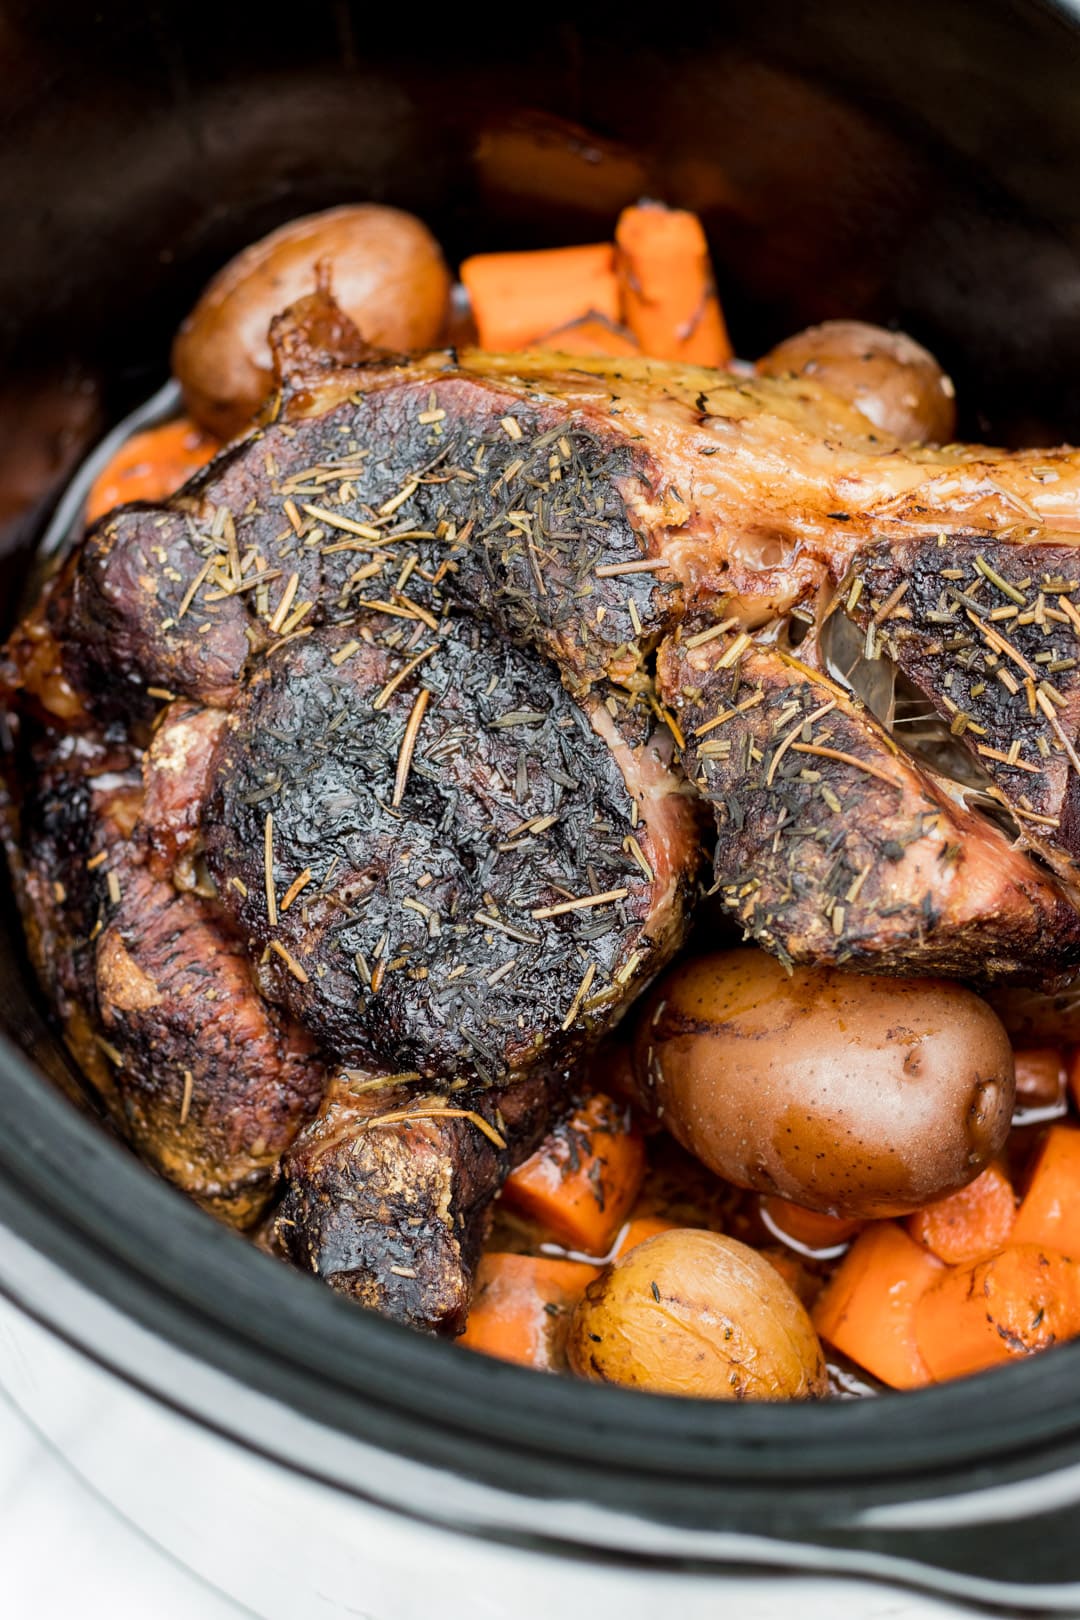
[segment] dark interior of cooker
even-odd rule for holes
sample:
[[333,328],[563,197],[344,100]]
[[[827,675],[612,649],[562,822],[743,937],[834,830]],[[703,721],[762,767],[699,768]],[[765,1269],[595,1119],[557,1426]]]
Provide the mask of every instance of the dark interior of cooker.
[[[902,7],[835,0],[806,7],[765,0],[684,11],[670,36],[658,14],[644,27],[612,18],[440,14],[312,0],[298,14],[241,4],[0,2],[0,565],[9,620],[33,542],[69,470],[96,435],[165,378],[170,335],[206,278],[237,248],[298,212],[370,198],[416,210],[442,239],[451,260],[469,250],[605,238],[620,207],[645,194],[696,209],[707,222],[735,347],[750,357],[810,320],[850,314],[904,326],[936,351],[957,381],[964,433],[1016,445],[1080,438],[1080,188],[1065,179],[1080,174],[1080,36],[1069,8],[1011,0],[915,0]],[[957,1467],[1067,1444],[1080,1425],[1080,1346],[998,1376],[993,1433],[985,1423],[983,1382],[861,1408],[671,1413],[670,1404],[532,1378],[415,1340],[277,1269],[202,1218],[102,1140],[18,1058],[6,1058],[0,1088],[0,1214],[169,1333],[337,1423],[419,1451],[452,1444],[456,1464],[497,1475],[512,1440],[520,1489],[555,1490],[567,1467],[595,1493],[694,1521],[768,1525],[773,1482],[786,1477],[785,1524],[815,1522],[861,1476]],[[26,974],[16,923],[7,913],[0,934],[0,1021],[13,1042],[56,1078],[68,1072]],[[945,1553],[929,1542],[922,1555],[964,1563],[962,1537]]]

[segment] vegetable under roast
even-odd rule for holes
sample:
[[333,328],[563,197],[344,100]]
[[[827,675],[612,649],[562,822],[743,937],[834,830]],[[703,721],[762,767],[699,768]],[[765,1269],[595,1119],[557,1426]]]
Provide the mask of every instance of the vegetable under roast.
[[[1076,726],[1080,566],[1068,528],[1080,521],[1080,454],[907,448],[806,376],[753,379],[664,363],[442,350],[405,358],[370,349],[323,290],[276,319],[271,339],[279,392],[260,422],[169,499],[117,508],[93,527],[9,643],[4,679],[20,720],[8,838],[36,965],[116,1123],[163,1174],[238,1227],[268,1221],[266,1241],[361,1301],[421,1327],[460,1330],[493,1196],[564,1105],[572,1073],[682,944],[700,892],[704,818],[713,811],[715,895],[748,936],[787,962],[986,979],[1063,974],[1080,962]],[[924,746],[904,748],[897,693],[923,715]],[[885,704],[868,695],[867,671],[892,671]]]

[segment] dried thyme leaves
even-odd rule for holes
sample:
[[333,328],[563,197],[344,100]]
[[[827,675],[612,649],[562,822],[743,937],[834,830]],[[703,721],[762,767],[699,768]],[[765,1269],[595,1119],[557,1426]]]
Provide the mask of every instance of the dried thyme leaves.
[[850,612],[865,631],[867,656],[891,658],[934,708],[953,736],[969,751],[1031,835],[1064,847],[1060,815],[1070,772],[1080,773],[1080,760],[1073,742],[1080,726],[1080,571],[1073,548],[1038,541],[1023,544],[982,536],[946,535],[876,545],[857,557],[846,587]]

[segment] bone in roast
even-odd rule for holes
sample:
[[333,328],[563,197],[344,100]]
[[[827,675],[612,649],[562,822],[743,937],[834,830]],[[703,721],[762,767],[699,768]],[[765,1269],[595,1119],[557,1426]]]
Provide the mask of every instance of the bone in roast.
[[[162,506],[121,508],[93,530],[9,648],[7,681],[19,698],[21,800],[10,835],[36,961],[116,1119],[161,1172],[239,1225],[259,1219],[284,1175],[275,1242],[350,1294],[421,1326],[459,1327],[490,1202],[509,1166],[535,1145],[579,1061],[683,940],[702,846],[695,796],[715,809],[717,892],[753,939],[794,960],[998,976],[1080,961],[1080,923],[1073,899],[1072,681],[1080,597],[1067,528],[1080,510],[1080,460],[1074,452],[903,451],[813,384],[741,380],[647,363],[591,362],[555,373],[543,359],[441,353],[400,363],[372,355],[314,298],[276,323],[283,396],[269,419]],[[826,660],[817,631],[801,646],[777,624],[795,607],[812,618],[840,581],[871,658],[892,657],[987,777],[975,794],[901,748]],[[336,326],[333,353],[317,346],[327,321]],[[940,590],[917,571],[936,560]]]

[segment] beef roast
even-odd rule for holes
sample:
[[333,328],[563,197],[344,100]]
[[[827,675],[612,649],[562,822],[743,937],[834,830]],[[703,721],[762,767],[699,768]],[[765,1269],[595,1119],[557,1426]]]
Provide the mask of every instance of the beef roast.
[[491,1202],[506,1173],[538,1144],[567,1089],[562,1076],[535,1069],[528,1077],[501,1088],[465,1083],[448,1095],[416,1095],[416,1085],[387,1083],[356,1072],[332,1081],[319,1114],[284,1159],[285,1193],[272,1224],[272,1242],[293,1263],[315,1272],[341,1293],[416,1327],[459,1333],[466,1321],[472,1273],[487,1231]]
[[927,700],[1018,819],[1025,839],[1068,877],[1080,856],[1080,567],[1080,554],[1074,546],[1037,539],[991,539],[967,534],[942,533],[929,539],[878,542],[856,557],[842,589],[874,655],[892,660]]
[[1080,913],[1060,883],[1017,845],[1014,835],[964,803],[964,789],[919,765],[901,750],[852,694],[810,664],[812,643],[795,654],[778,645],[705,633],[670,639],[660,654],[661,683],[688,736],[683,765],[715,810],[719,835],[714,856],[718,897],[751,938],[790,962],[814,962],[884,971],[950,974],[978,979],[1062,973],[1080,960]]
[[[405,640],[394,618],[368,614],[349,626],[316,631],[264,661],[219,744],[204,823],[209,867],[233,925],[266,956],[260,971],[263,988],[314,1033],[326,1053],[351,1064],[416,1070],[447,1081],[469,1074],[491,1083],[539,1062],[557,1063],[610,1022],[681,940],[698,847],[689,804],[669,770],[655,771],[661,792],[649,792],[629,742],[619,742],[619,706],[580,708],[540,659],[508,645],[480,622],[454,618]],[[660,745],[646,728],[639,742],[646,756]]]
[[275,322],[274,347],[287,386],[269,418],[159,507],[125,507],[104,519],[82,549],[62,632],[68,673],[76,686],[131,711],[147,683],[219,703],[236,694],[247,660],[293,623],[345,622],[367,600],[409,613],[417,588],[434,581],[456,602],[553,659],[572,689],[637,673],[643,656],[691,609],[759,625],[843,574],[855,553],[875,538],[934,534],[944,526],[986,535],[1021,521],[1075,527],[1080,514],[1080,458],[1074,450],[1006,453],[960,447],[932,451],[903,448],[809,379],[748,379],[659,363],[444,351],[407,360],[367,353],[329,322],[340,355],[319,353],[303,340],[304,323],[327,327],[321,294]]
[[249,960],[178,862],[178,878],[153,876],[150,841],[169,820],[155,776],[159,768],[172,771],[171,795],[184,799],[182,779],[198,803],[206,761],[189,742],[182,774],[170,753],[165,725],[144,765],[147,787],[129,749],[79,735],[38,744],[35,772],[24,771],[16,837],[10,839],[34,962],[63,1023],[69,1046],[100,1093],[112,1117],[148,1161],[206,1207],[233,1224],[247,1226],[261,1215],[275,1183],[280,1154],[321,1100],[325,1078],[310,1038],[259,996]]
[[[1071,880],[1074,747],[1065,530],[1080,517],[1080,459],[1075,452],[907,451],[808,380],[768,382],[658,364],[440,352],[411,359],[373,354],[320,293],[274,323],[281,393],[260,424],[165,503],[117,509],[93,529],[9,647],[2,677],[19,711],[23,805],[8,832],[37,967],[110,1107],[150,1162],[228,1219],[249,1224],[285,1178],[275,1245],[352,1296],[422,1326],[459,1327],[490,1203],[510,1164],[531,1148],[566,1089],[568,1067],[611,1025],[683,937],[700,845],[692,792],[714,807],[720,899],[753,937],[787,959],[978,975],[1057,971],[1080,960],[1080,923]],[[794,653],[776,617],[826,601],[840,580],[871,647],[894,655],[992,775],[973,793],[905,753],[849,690],[831,680],[814,638]],[[1045,723],[987,699],[1010,660],[993,638],[1010,638]],[[944,529],[953,578],[942,600],[921,570]],[[1040,553],[997,555],[1016,523]],[[1059,864],[1053,876],[1024,843]]]

